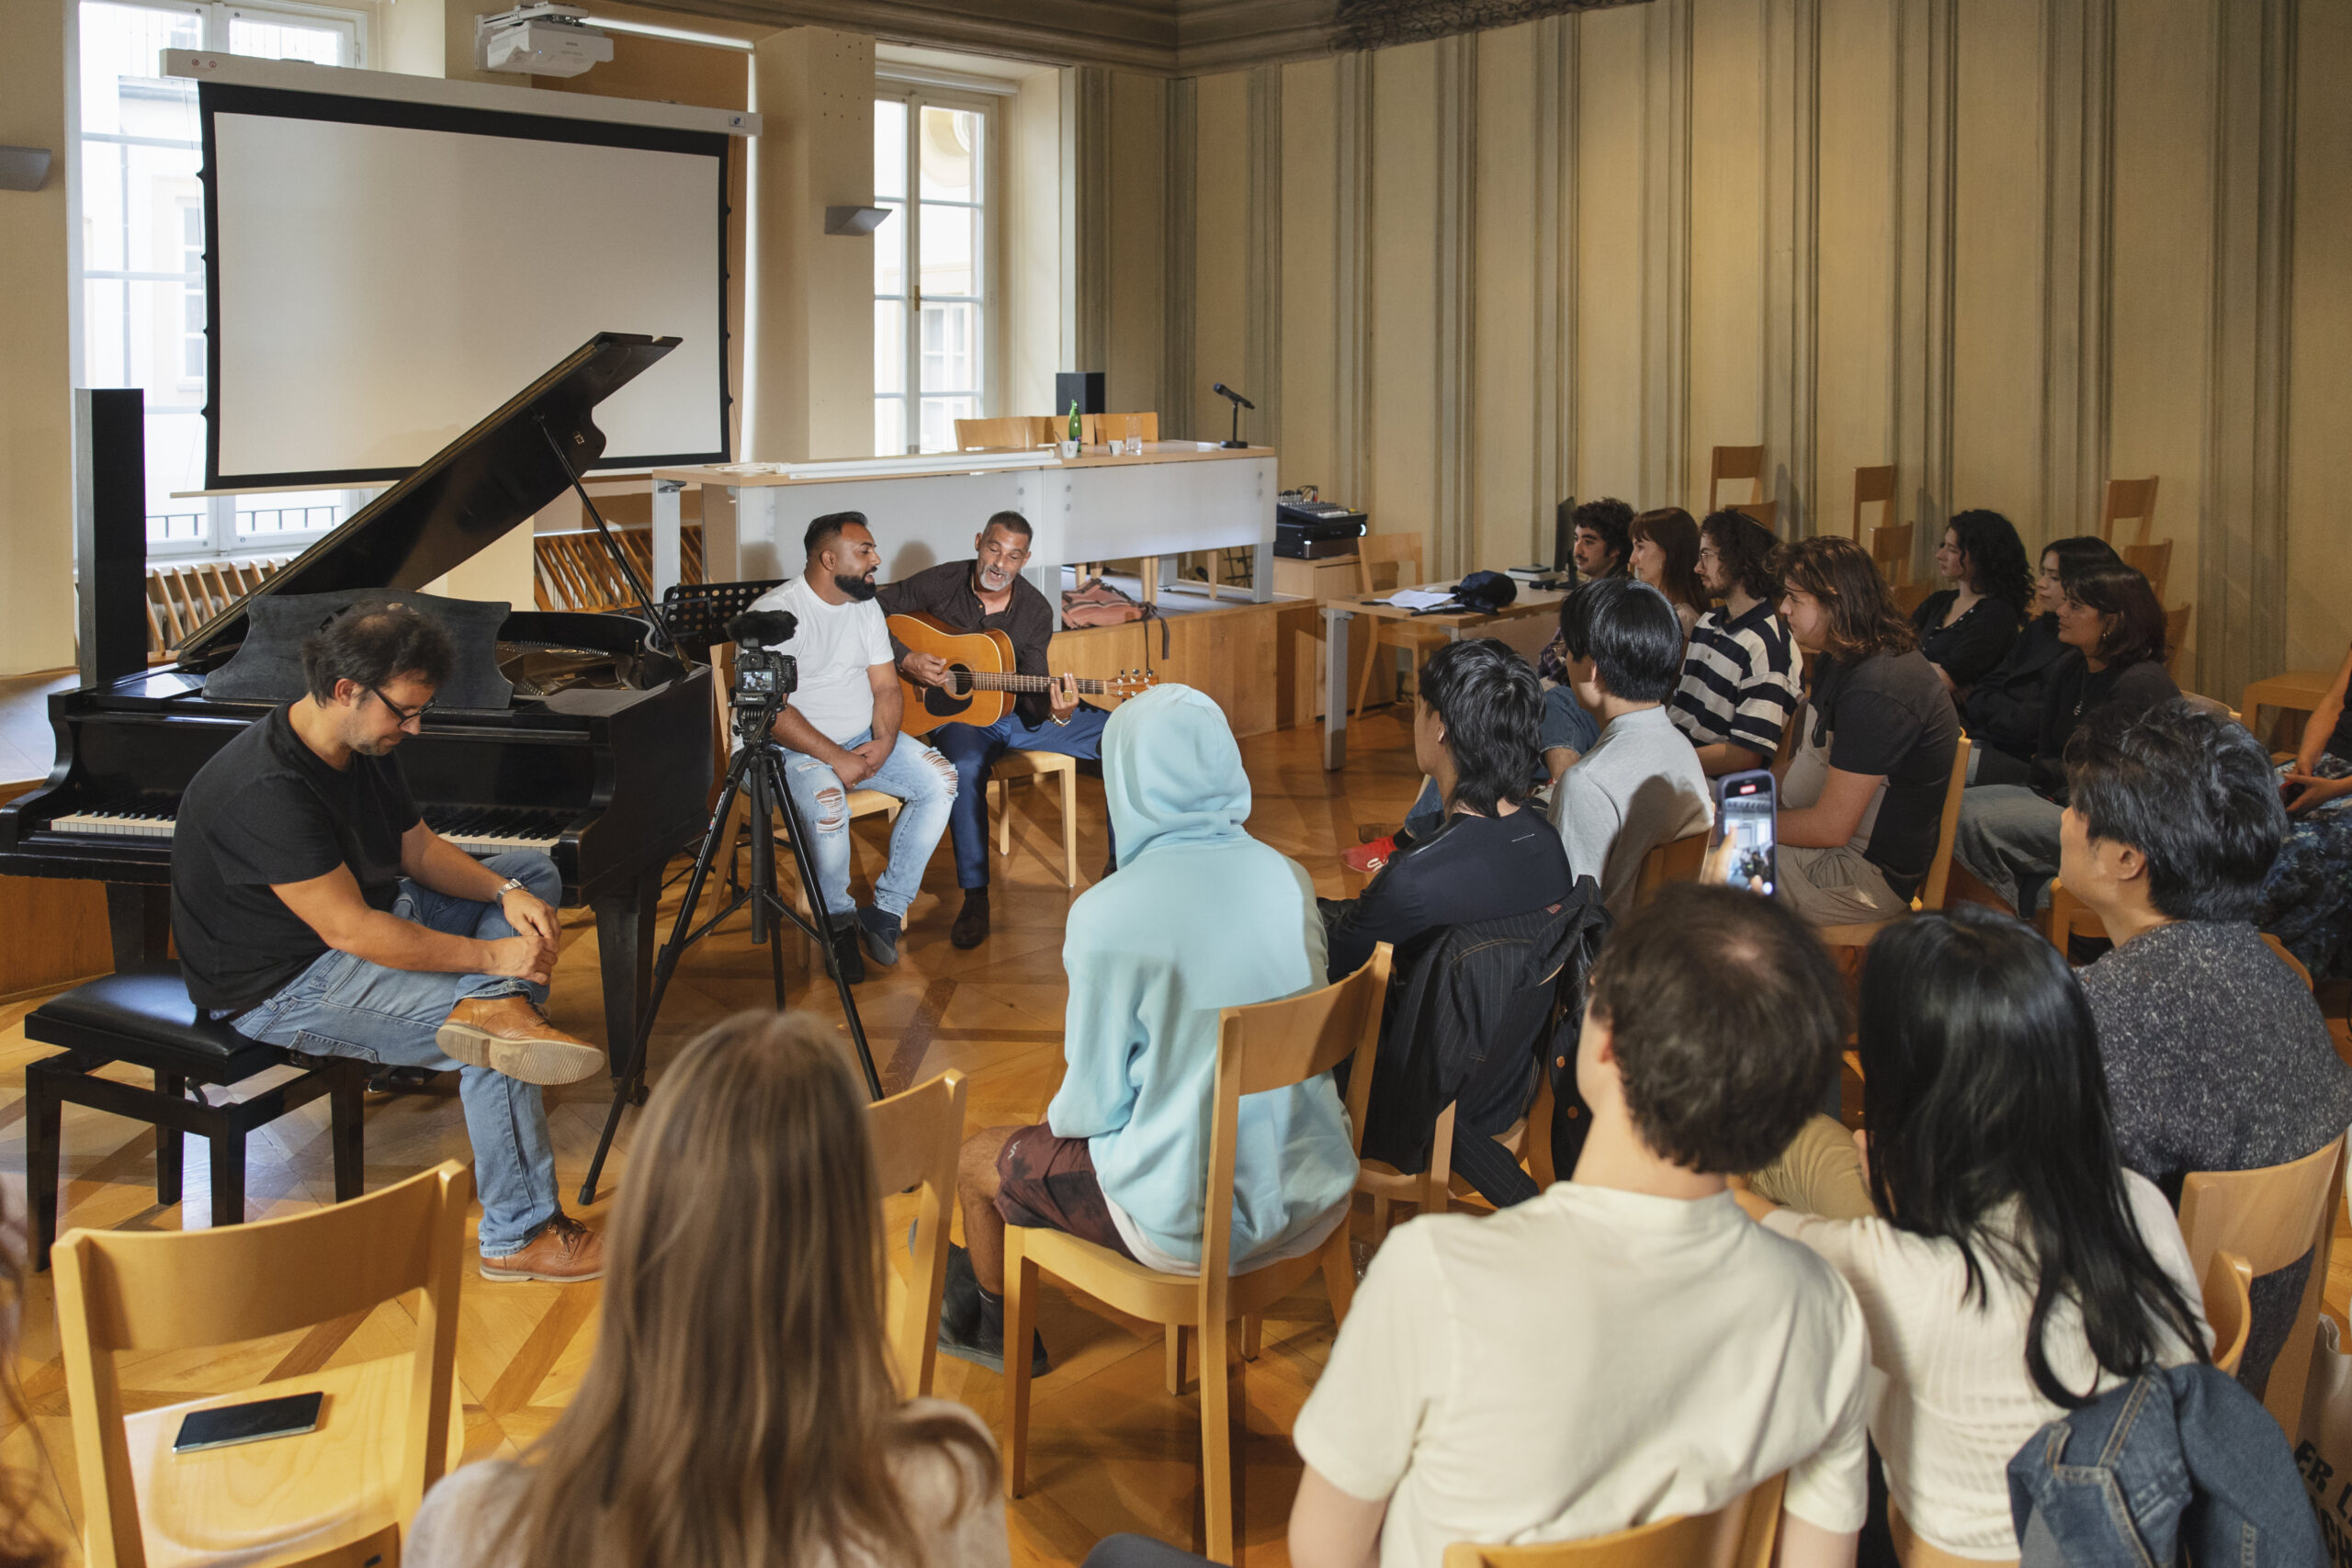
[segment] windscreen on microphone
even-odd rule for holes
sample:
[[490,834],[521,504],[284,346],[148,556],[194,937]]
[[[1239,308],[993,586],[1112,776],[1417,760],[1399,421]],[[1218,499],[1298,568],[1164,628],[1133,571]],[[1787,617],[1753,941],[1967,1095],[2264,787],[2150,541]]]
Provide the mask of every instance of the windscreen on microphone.
[[737,645],[772,647],[792,640],[797,632],[797,618],[789,612],[746,610],[726,622],[727,636]]

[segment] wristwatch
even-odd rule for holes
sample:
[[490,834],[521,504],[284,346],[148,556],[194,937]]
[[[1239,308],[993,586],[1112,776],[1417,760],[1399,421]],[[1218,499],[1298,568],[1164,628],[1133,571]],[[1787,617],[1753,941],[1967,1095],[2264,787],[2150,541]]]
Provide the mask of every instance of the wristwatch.
[[502,900],[506,894],[512,891],[524,888],[526,885],[520,878],[511,877],[493,892],[492,902]]

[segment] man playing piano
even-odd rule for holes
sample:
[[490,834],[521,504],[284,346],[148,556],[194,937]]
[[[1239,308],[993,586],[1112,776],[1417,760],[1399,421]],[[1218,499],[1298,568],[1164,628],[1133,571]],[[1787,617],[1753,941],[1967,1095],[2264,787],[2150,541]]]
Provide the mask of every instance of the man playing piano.
[[396,1066],[457,1070],[483,1211],[478,1238],[484,1278],[571,1282],[602,1274],[602,1238],[562,1213],[540,1086],[583,1080],[604,1066],[603,1052],[548,1025],[542,1012],[558,951],[559,871],[539,851],[509,852],[478,863],[424,825],[393,750],[421,722],[453,660],[447,634],[411,607],[391,598],[359,603],[324,624],[301,647],[309,694],[248,727],[199,770],[182,796],[172,860],[172,926],[189,994],[198,1006],[248,1037],[282,1047]]
[[[845,512],[817,517],[806,529],[804,574],[760,596],[752,609],[787,612],[797,620],[794,638],[772,647],[797,659],[799,684],[774,723],[772,735],[786,750],[784,779],[811,840],[807,852],[826,902],[833,962],[853,984],[865,976],[859,946],[883,965],[897,963],[903,924],[949,814],[956,774],[936,750],[899,730],[903,699],[874,581],[881,558],[863,513]],[[864,786],[904,802],[892,831],[888,866],[874,886],[872,908],[859,909],[851,896],[848,791]]]
[[[964,903],[950,933],[958,949],[973,948],[986,938],[989,927],[989,860],[986,785],[994,761],[1008,750],[1041,750],[1099,761],[1106,712],[1080,703],[1073,683],[1064,680],[1046,692],[1023,694],[1011,714],[986,727],[950,722],[931,732],[931,743],[953,763],[958,784],[948,823]],[[942,563],[880,589],[880,601],[887,614],[928,614],[959,633],[1001,630],[1013,645],[1017,673],[1044,676],[1057,615],[1046,596],[1019,574],[1030,556],[1032,527],[1021,513],[1006,510],[991,515],[976,539],[975,559]],[[899,669],[908,680],[925,687],[944,684],[949,667],[938,655],[914,652],[894,642]]]

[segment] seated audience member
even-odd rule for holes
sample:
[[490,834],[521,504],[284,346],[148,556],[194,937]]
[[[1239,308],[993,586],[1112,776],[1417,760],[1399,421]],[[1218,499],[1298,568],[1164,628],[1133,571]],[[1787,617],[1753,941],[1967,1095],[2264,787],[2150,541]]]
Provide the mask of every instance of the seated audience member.
[[[2080,973],[2098,1025],[2122,1160],[2177,1201],[2188,1171],[2258,1168],[2300,1159],[2343,1135],[2352,1121],[2352,1069],[2340,1061],[2312,993],[2248,923],[2287,822],[2264,748],[2243,726],[2176,701],[2135,716],[2112,707],[2088,718],[2067,748],[2071,796],[2062,822],[2061,874],[2069,891],[2100,919],[2116,948]],[[2254,1281],[2255,1319],[2240,1376],[2258,1390],[2290,1322],[2309,1266],[2305,1261]]]
[[2296,758],[2278,772],[2292,825],[2267,879],[2256,919],[2261,929],[2278,937],[2316,978],[2352,978],[2352,713],[2347,713],[2346,692],[2352,682],[2352,655],[2348,653],[2329,690],[2306,722]]
[[1672,605],[1686,638],[1712,599],[1698,573],[1701,536],[1698,525],[1686,511],[1675,506],[1639,513],[1629,525],[1630,551],[1627,563],[1632,575],[1665,593]]
[[2064,579],[2057,634],[2068,650],[2053,664],[2033,755],[2021,766],[2007,753],[1994,752],[1973,772],[1978,784],[1964,797],[1953,850],[1956,860],[2023,917],[2040,908],[2057,866],[2059,814],[2066,800],[2066,775],[2063,760],[2067,739],[2086,716],[2109,708],[2136,715],[2180,694],[2165,670],[2165,617],[2144,577],[2128,565],[2093,561],[2073,569]]
[[1950,520],[1936,555],[1938,573],[1957,586],[1928,595],[1911,618],[1923,654],[1950,691],[1961,695],[2002,660],[2017,638],[2033,592],[2024,548],[2011,523],[1998,513],[1982,509],[1962,512]]
[[[928,863],[949,821],[957,785],[956,768],[937,751],[899,729],[904,696],[875,580],[881,558],[863,513],[846,511],[815,518],[804,533],[804,573],[755,600],[752,610],[787,612],[797,618],[796,636],[774,649],[797,658],[799,684],[772,727],[775,739],[786,750],[784,779],[811,840],[808,852],[827,906],[831,960],[853,984],[865,978],[865,955],[884,965],[897,964],[904,923]],[[848,792],[858,787],[877,791],[905,803],[891,831],[888,862],[873,888],[874,906],[861,911],[849,890],[852,852]]]
[[428,1494],[402,1545],[408,1568],[752,1568],[782,1561],[866,1568],[911,1563],[1006,1564],[1009,1555],[996,1453],[985,1425],[965,1405],[898,1395],[883,1337],[881,1203],[862,1091],[841,1062],[830,1026],[805,1014],[743,1013],[693,1042],[663,1073],[636,1133],[635,1162],[617,1199],[595,1355],[569,1406],[518,1461],[490,1460],[453,1471]]
[[1783,551],[1781,612],[1797,643],[1815,657],[1794,756],[1779,770],[1778,861],[1781,896],[1809,920],[1830,925],[1883,920],[1906,912],[1933,860],[1960,734],[1949,693],[1916,648],[1912,630],[1896,611],[1875,564],[1860,547],[1844,538],[1815,536]]
[[1973,743],[1969,783],[1977,784],[1988,752],[1998,750],[2018,767],[2030,763],[2039,741],[2050,676],[2069,648],[2059,637],[2059,613],[2064,604],[2064,575],[2091,562],[2113,563],[2120,560],[2109,545],[2093,536],[2058,539],[2043,547],[2034,603],[2037,613],[2025,625],[2001,661],[1973,682],[1960,705],[1963,726]]
[[[1059,1229],[1164,1272],[1197,1272],[1203,1231],[1201,1210],[1220,1009],[1283,998],[1324,985],[1326,940],[1311,879],[1302,867],[1247,834],[1251,789],[1225,715],[1207,696],[1182,684],[1163,684],[1119,705],[1102,740],[1105,791],[1120,855],[1119,871],[1072,903],[1062,957],[1069,979],[1063,1079],[1040,1124],[987,1128],[966,1141],[958,1177],[969,1252],[954,1250],[939,1344],[946,1353],[1001,1369],[1003,1232],[1007,1224]],[[1235,1267],[1312,1251],[1344,1218],[1358,1168],[1341,1100],[1329,1077],[1247,1098],[1239,1112],[1232,1254]],[[1033,1366],[1045,1363],[1043,1344],[1032,1346]]]
[[1781,588],[1771,561],[1778,543],[1771,532],[1743,513],[1713,513],[1702,525],[1698,569],[1704,589],[1724,598],[1722,606],[1703,614],[1690,636],[1682,673],[1669,710],[1674,723],[1691,741],[1709,776],[1768,767],[1779,750],[1786,724],[1800,701],[1800,670],[1789,630],[1775,610]]
[[1771,901],[1725,888],[1671,886],[1612,933],[1594,969],[1574,1071],[1592,1122],[1572,1178],[1496,1215],[1419,1217],[1392,1232],[1374,1260],[1293,1435],[1306,1466],[1290,1518],[1290,1561],[1300,1568],[1434,1568],[1453,1541],[1524,1544],[1587,1537],[1729,1505],[1758,1483],[1787,1472],[1779,1561],[1788,1566],[1851,1564],[1866,1506],[1864,1422],[1869,1342],[1855,1298],[1816,1258],[1745,1220],[1723,1174],[1748,1168],[1784,1147],[1804,1120],[1845,1037],[1839,979],[1801,922]]
[[1580,702],[1602,722],[1599,739],[1560,777],[1549,810],[1566,850],[1568,874],[1596,878],[1611,916],[1621,920],[1628,911],[1643,859],[1656,845],[1706,829],[1713,819],[1712,793],[1694,750],[1665,711],[1681,664],[1682,641],[1673,607],[1658,591],[1636,581],[1605,580],[1577,590],[1563,611],[1568,679]]
[[1764,1227],[1809,1245],[1850,1281],[1867,1316],[1872,1363],[1885,1380],[1870,1425],[1894,1511],[1923,1543],[1961,1557],[2018,1560],[2006,1468],[2038,1428],[2143,1371],[2205,1359],[2210,1337],[2185,1244],[2163,1195],[2118,1160],[2091,1009],[2060,953],[2029,927],[1978,905],[1898,921],[1874,938],[1862,966],[1858,1037],[1864,1085],[1868,1192],[1877,1214],[1835,1220],[1820,1210],[1855,1211],[1838,1193],[1785,1192],[1796,1206],[1763,1213]]
[[1536,810],[1524,809],[1536,748],[1540,697],[1533,671],[1516,652],[1496,638],[1475,638],[1446,644],[1435,652],[1421,671],[1413,730],[1417,763],[1437,788],[1446,812],[1441,822],[1394,853],[1357,899],[1319,901],[1329,930],[1327,969],[1330,980],[1341,979],[1362,966],[1381,941],[1393,944],[1395,972],[1408,970],[1424,937],[1446,927],[1537,909],[1566,898],[1575,879],[1559,839]]
[[558,952],[560,875],[548,854],[524,849],[476,861],[425,825],[406,782],[397,750],[422,723],[454,660],[447,634],[411,605],[393,598],[363,601],[333,616],[301,644],[307,694],[244,728],[199,768],[182,796],[171,860],[173,932],[190,1000],[240,1034],[273,1046],[435,1072],[455,1070],[483,1211],[477,1238],[480,1273],[490,1280],[570,1282],[598,1277],[603,1240],[563,1213],[542,1088],[586,1079],[606,1065],[602,1050],[552,1027],[543,1011]]
[[1632,548],[1631,527],[1635,513],[1628,503],[1614,498],[1604,498],[1577,505],[1571,515],[1573,532],[1572,558],[1577,577],[1589,581],[1628,574]]

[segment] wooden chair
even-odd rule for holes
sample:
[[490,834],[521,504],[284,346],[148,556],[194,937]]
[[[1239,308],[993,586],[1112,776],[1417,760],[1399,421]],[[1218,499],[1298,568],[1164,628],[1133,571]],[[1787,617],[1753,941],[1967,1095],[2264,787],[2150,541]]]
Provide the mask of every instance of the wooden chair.
[[2166,663],[2167,673],[2177,679],[2177,665],[2188,638],[2193,620],[2194,604],[2188,604],[2165,611],[2167,649]]
[[1728,509],[1746,515],[1756,521],[1769,531],[1777,534],[1777,501],[1761,501],[1750,502],[1736,503]]
[[2206,1317],[2213,1332],[2212,1364],[2220,1371],[2234,1378],[2241,1365],[2250,1328],[2252,1269],[2245,1258],[2226,1250],[2216,1250],[2206,1270],[2202,1280],[2202,1303]]
[[2113,544],[2116,523],[2130,520],[2138,523],[2134,543],[2144,543],[2148,540],[2157,495],[2158,478],[2152,477],[2137,480],[2110,479],[2107,485],[2100,524],[2100,538]]
[[1989,1560],[1963,1558],[1920,1540],[1913,1532],[1898,1508],[1890,1498],[1888,1508],[1888,1522],[1895,1556],[1902,1568],[2018,1568],[2018,1559]]
[[1136,422],[1137,436],[1147,444],[1159,441],[1159,419],[1156,411],[1132,413],[1081,414],[1081,438],[1086,445],[1102,445],[1127,439],[1129,420]]
[[[1024,449],[1052,444],[1056,439],[1055,421],[1049,416],[1010,416],[990,419],[957,420],[954,422],[956,446],[960,450],[985,449]],[[1060,428],[1067,430],[1066,419]]]
[[[1911,904],[1914,911],[1943,909],[1950,879],[1956,829],[1966,783],[1972,743],[1964,734],[1959,739],[1939,825],[1936,849],[1921,889]],[[1888,920],[1821,927],[1817,934],[1825,944],[1832,947],[1864,946],[1898,914]]]
[[2166,539],[2149,543],[2128,544],[2120,551],[2124,563],[2141,572],[2147,580],[2160,604],[2165,595],[2174,541]]
[[1850,536],[1857,545],[1863,543],[1862,509],[1866,504],[1881,504],[1882,526],[1894,521],[1896,494],[1897,466],[1890,464],[1879,467],[1859,468],[1855,470],[1853,504]]
[[1645,856],[1637,874],[1633,901],[1635,909],[1649,902],[1668,883],[1697,881],[1702,868],[1710,834],[1703,830],[1656,845]]
[[[463,1445],[454,1377],[461,1241],[472,1182],[465,1166],[447,1161],[377,1193],[295,1216],[218,1229],[141,1234],[74,1229],[54,1247],[58,1320],[84,1501],[85,1562],[96,1568],[203,1561],[349,1565],[398,1560],[400,1534]],[[364,1314],[411,1292],[418,1294],[412,1351],[130,1414],[115,1361],[116,1353],[180,1351],[263,1338]],[[326,1394],[316,1431],[307,1434],[182,1455],[171,1450],[182,1420],[193,1411],[314,1392]]]
[[[1457,1104],[1449,1102],[1436,1121],[1429,1168],[1419,1173],[1402,1172],[1383,1160],[1363,1159],[1354,1190],[1372,1198],[1372,1245],[1375,1249],[1384,1242],[1392,1224],[1391,1206],[1397,1201],[1412,1203],[1416,1214],[1447,1213],[1457,1195],[1473,1199],[1481,1207],[1487,1206],[1451,1167],[1452,1144],[1455,1134]],[[1517,1160],[1527,1156],[1529,1130],[1540,1119],[1532,1111],[1494,1139]],[[1548,1075],[1538,1075],[1539,1098],[1548,1100],[1550,1087]],[[1545,1146],[1548,1150],[1548,1113],[1540,1118],[1546,1133]]]
[[1873,560],[1889,584],[1898,586],[1911,583],[1913,572],[1913,545],[1916,524],[1883,525],[1871,531],[1870,546]]
[[2344,1207],[2346,1138],[2340,1137],[2303,1158],[2276,1167],[2236,1172],[2189,1172],[2184,1179],[2177,1213],[2194,1276],[2203,1280],[2223,1250],[2242,1260],[2251,1278],[2267,1275],[2309,1254],[2311,1266],[2296,1315],[2269,1374],[2263,1402],[2287,1432],[2299,1432],[2316,1319],[2328,1271],[2335,1219]]
[[[2069,939],[2077,936],[2105,941],[2108,934],[2100,919],[2069,891],[2061,879],[2052,879],[2050,885],[2050,903],[2038,922],[2047,937],[2064,952],[2069,947]],[[2309,989],[2313,984],[2310,971],[2274,933],[2261,932],[2263,942]]]
[[1677,1517],[1597,1538],[1527,1546],[1494,1546],[1457,1542],[1446,1547],[1442,1568],[1768,1568],[1774,1556],[1785,1478],[1776,1475],[1714,1513]]
[[919,1187],[917,1217],[910,1247],[910,1269],[903,1283],[895,1269],[888,1270],[890,1337],[901,1394],[908,1398],[929,1395],[933,1388],[938,1329],[956,1187],[957,1160],[964,1132],[966,1078],[953,1069],[869,1106],[868,1123],[880,1190],[888,1194]]
[[1907,619],[1916,613],[1921,604],[1936,591],[1933,585],[1905,582],[1890,586],[1890,595],[1899,614]]
[[1077,758],[1044,750],[1008,750],[996,761],[988,786],[995,817],[996,851],[1001,857],[1009,856],[1011,846],[1011,782],[1023,776],[1045,780],[1057,775],[1060,780],[1064,879],[1067,887],[1075,888],[1077,882]]
[[[1204,1191],[1204,1231],[1199,1275],[1163,1274],[1060,1231],[1008,1226],[1005,1242],[1005,1344],[1020,1348],[1004,1360],[1008,1422],[1003,1467],[1007,1495],[1017,1499],[1025,1490],[1032,1339],[1040,1274],[1047,1274],[1128,1315],[1195,1333],[1200,1376],[1207,1555],[1223,1563],[1233,1558],[1232,1416],[1239,1345],[1234,1322],[1261,1313],[1321,1270],[1329,1292],[1335,1323],[1343,1320],[1356,1282],[1344,1219],[1316,1252],[1236,1274],[1229,1271],[1238,1108],[1240,1097],[1302,1084],[1351,1059],[1348,1111],[1360,1147],[1392,953],[1383,942],[1365,964],[1345,980],[1300,996],[1221,1011]],[[1171,1331],[1166,1339],[1171,1384],[1181,1381],[1182,1338]]]
[[1711,513],[1720,508],[1719,490],[1724,481],[1749,479],[1751,493],[1746,499],[1747,503],[1759,503],[1765,501],[1764,473],[1766,447],[1758,445],[1752,446],[1714,446],[1712,451],[1706,511]]
[[[1360,541],[1358,558],[1361,593],[1366,597],[1424,581],[1424,545],[1423,536],[1418,532],[1366,536]],[[1450,640],[1442,628],[1381,617],[1363,616],[1359,619],[1371,634],[1353,706],[1355,717],[1361,718],[1381,649],[1403,648],[1416,652]],[[1376,586],[1374,566],[1392,563],[1397,568],[1394,583]]]

